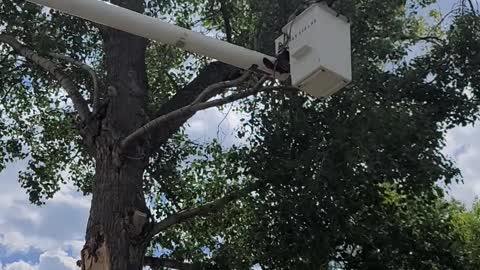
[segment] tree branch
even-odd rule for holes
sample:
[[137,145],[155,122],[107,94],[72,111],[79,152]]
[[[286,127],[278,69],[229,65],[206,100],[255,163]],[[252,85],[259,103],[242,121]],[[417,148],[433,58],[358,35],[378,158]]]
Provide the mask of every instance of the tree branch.
[[[121,143],[121,148],[125,149],[129,144],[146,135],[151,134],[165,123],[177,119],[191,117],[197,111],[212,107],[223,105],[223,104],[214,105],[218,103],[203,102],[213,95],[213,93],[218,93],[218,89],[223,89],[240,85],[244,81],[246,80],[251,73],[248,71],[235,80],[221,82],[210,85],[202,92],[198,96],[191,104],[158,117],[152,120],[141,127],[125,138]],[[230,98],[232,95],[222,99],[218,99],[215,101],[224,100],[232,100],[224,103],[229,103],[255,93],[250,93],[247,95],[242,95],[235,99]],[[245,93],[249,91],[245,91],[240,93]]]
[[212,96],[213,93],[218,93],[218,90],[223,90],[229,88],[238,86],[246,80],[251,75],[251,71],[246,71],[238,78],[234,80],[220,82],[213,84],[209,86],[203,91],[199,94],[197,98],[192,102],[192,105],[195,104],[207,101],[208,98]]
[[268,91],[283,90],[298,90],[298,88],[285,86],[275,86],[273,87],[265,87],[263,88],[257,87],[227,96],[228,97],[221,98],[206,102],[193,104],[187,106],[159,117],[149,122],[135,131],[124,139],[121,143],[121,147],[124,149],[131,143],[136,140],[140,138],[161,126],[177,119],[181,119],[187,116],[190,116],[199,111],[202,110],[227,104],[256,94],[260,92]]
[[187,263],[175,260],[169,259],[150,257],[146,257],[145,256],[143,265],[145,266],[149,266],[151,269],[155,270],[159,269],[168,268],[180,270],[204,270],[213,269],[213,265],[210,265],[198,263]]
[[86,100],[83,97],[78,90],[78,88],[69,77],[60,70],[53,62],[46,58],[40,56],[36,53],[30,49],[23,45],[13,37],[8,35],[0,34],[0,41],[9,45],[19,54],[36,64],[46,71],[52,75],[57,79],[68,94],[72,102],[80,117],[83,121],[87,121],[89,119],[90,113]]
[[407,40],[416,41],[423,41],[432,42],[438,44],[443,44],[443,42],[445,41],[440,38],[435,36],[412,36],[404,35],[398,38],[405,41]]
[[[221,62],[212,62],[200,70],[200,71],[196,78],[181,89],[169,100],[164,104],[160,108],[157,112],[155,112],[152,118],[155,118],[185,106],[193,102],[204,89],[213,84],[223,81],[229,80],[242,70],[240,69]],[[219,93],[211,93],[214,95],[207,98],[211,98]]]
[[[476,16],[477,16],[476,10],[474,5],[472,1],[473,0],[467,0],[470,6],[471,10],[471,11],[475,17]],[[477,6],[478,8],[478,5]]]
[[224,24],[226,37],[227,41],[231,43],[233,42],[232,29],[231,23],[230,20],[230,16],[227,5],[224,0],[220,1],[220,10]]
[[[151,118],[154,119],[160,116],[176,110],[192,103],[205,88],[215,83],[228,80],[234,77],[238,77],[237,75],[240,69],[230,65],[220,62],[212,62],[202,69],[194,80],[181,89],[169,100],[163,105],[160,108]],[[184,118],[168,123],[168,125],[159,127],[151,133],[156,135],[152,140],[152,149],[154,149],[169,139],[191,116],[185,116]],[[212,93],[205,99],[210,99],[219,93]]]
[[223,208],[229,203],[238,199],[244,196],[260,187],[261,182],[257,181],[248,185],[242,189],[235,191],[221,198],[192,209],[188,209],[174,214],[166,218],[159,222],[154,224],[151,233],[151,237],[152,237],[174,225],[182,223],[190,220],[196,217],[202,216],[206,216]]
[[97,75],[93,68],[90,66],[69,56],[56,53],[49,53],[50,56],[67,62],[72,64],[84,70],[89,73],[92,78],[94,90],[93,93],[93,114],[95,114],[98,108],[99,102],[99,80]]

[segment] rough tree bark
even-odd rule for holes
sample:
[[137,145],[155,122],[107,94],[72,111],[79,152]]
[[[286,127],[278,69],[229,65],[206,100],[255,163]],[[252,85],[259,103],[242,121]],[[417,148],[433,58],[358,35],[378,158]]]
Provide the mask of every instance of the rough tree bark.
[[[143,259],[148,243],[146,239],[141,237],[142,230],[148,222],[147,209],[142,187],[143,174],[146,164],[146,158],[143,150],[144,146],[143,142],[138,142],[122,152],[119,149],[119,141],[142,125],[146,119],[146,108],[148,93],[145,59],[147,40],[109,28],[101,28],[104,46],[106,75],[105,88],[102,93],[105,98],[102,110],[98,111],[94,125],[97,130],[90,141],[94,144],[96,171],[92,193],[92,202],[86,234],[86,243],[82,253],[82,269],[87,270],[105,269],[126,270],[140,270],[143,266]],[[125,0],[111,0],[113,4],[119,5],[138,12],[143,12],[143,1]]]
[[145,69],[145,50],[147,42],[143,39],[110,29],[103,32],[106,60],[107,78],[106,82],[108,98],[98,124],[98,135],[94,140],[95,146],[96,173],[92,191],[93,196],[86,236],[86,246],[82,253],[83,269],[104,269],[127,270],[142,269],[142,260],[148,243],[139,237],[144,224],[134,224],[136,213],[148,213],[142,188],[142,177],[146,163],[140,142],[120,154],[118,144],[119,140],[140,126],[145,120],[145,112],[147,93],[147,81]]

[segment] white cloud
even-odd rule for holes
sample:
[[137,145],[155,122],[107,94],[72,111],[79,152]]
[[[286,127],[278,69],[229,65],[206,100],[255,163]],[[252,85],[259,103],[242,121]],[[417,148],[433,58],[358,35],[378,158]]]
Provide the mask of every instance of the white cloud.
[[234,144],[241,144],[246,141],[239,139],[235,136],[235,129],[240,126],[240,118],[247,118],[247,115],[231,110],[229,106],[221,110],[213,108],[196,113],[187,123],[188,127],[186,130],[192,140],[202,143],[211,141],[213,139],[217,139],[225,146],[230,146]]
[[[84,234],[88,217],[88,211],[90,203],[90,198],[78,193],[72,185],[66,185],[45,205],[39,207],[29,203],[27,195],[18,182],[18,171],[25,167],[25,162],[10,164],[4,172],[0,173],[0,181],[1,185],[0,194],[0,246],[4,251],[3,255],[8,257],[14,254],[23,254],[34,262],[42,261],[47,266],[56,263],[58,269],[68,269],[78,256],[83,245]],[[1,270],[10,269],[22,269],[26,264],[19,262],[15,264],[6,264],[13,262],[0,257],[3,264]],[[61,250],[71,252],[75,259],[69,257],[57,250]],[[37,257],[39,253],[43,253],[41,258]],[[58,268],[64,264],[64,268]],[[35,256],[35,258],[28,257]]]
[[64,251],[60,250],[53,251],[49,251],[44,253],[40,256],[40,262],[38,266],[38,270],[78,270],[75,259],[68,256]]
[[7,265],[2,268],[0,264],[0,269],[5,270],[37,270],[37,268],[23,261],[19,261]]
[[40,255],[38,264],[31,264],[24,261],[19,261],[8,264],[4,266],[0,265],[0,270],[78,270],[78,267],[76,265],[76,260],[68,255],[65,251],[57,249],[45,252]]
[[447,144],[444,150],[445,154],[454,161],[456,165],[462,172],[464,183],[452,184],[447,190],[450,196],[465,203],[467,206],[471,205],[475,198],[475,197],[480,195],[480,139],[480,122],[477,122],[477,125],[473,126],[462,127],[456,128],[450,131],[447,136]]
[[7,253],[20,252],[27,252],[31,248],[36,248],[42,250],[50,249],[55,247],[57,243],[54,239],[45,238],[36,236],[26,236],[22,233],[17,231],[9,231],[0,233],[0,244],[6,247]]
[[90,196],[82,196],[77,192],[77,188],[72,185],[74,184],[68,184],[63,186],[61,190],[55,194],[53,198],[49,202],[49,204],[67,205],[74,208],[84,209],[88,210],[90,207]]

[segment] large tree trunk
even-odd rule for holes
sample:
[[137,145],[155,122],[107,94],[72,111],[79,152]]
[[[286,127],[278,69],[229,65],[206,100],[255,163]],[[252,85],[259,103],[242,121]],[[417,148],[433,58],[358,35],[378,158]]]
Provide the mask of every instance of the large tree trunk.
[[[143,172],[146,166],[145,142],[139,142],[120,153],[119,142],[126,136],[146,122],[147,81],[145,63],[146,40],[129,34],[111,29],[102,29],[102,35],[104,40],[105,64],[107,75],[105,83],[104,104],[98,115],[98,135],[94,140],[95,145],[96,173],[92,192],[93,196],[89,219],[87,227],[85,248],[82,252],[82,269],[87,270],[107,269],[112,270],[141,270],[148,241],[145,236],[145,228],[148,223],[148,212],[142,187]],[[143,8],[138,3],[144,1],[118,0],[113,3],[141,12]]]
[[129,161],[119,168],[112,160],[111,151],[107,148],[102,150],[97,159],[97,166],[93,196],[86,236],[87,243],[83,252],[82,260],[86,270],[108,269],[123,270],[141,270],[143,259],[148,242],[144,235],[144,228],[148,221],[147,215],[142,214],[147,212],[140,181],[142,177],[144,166],[142,161]]

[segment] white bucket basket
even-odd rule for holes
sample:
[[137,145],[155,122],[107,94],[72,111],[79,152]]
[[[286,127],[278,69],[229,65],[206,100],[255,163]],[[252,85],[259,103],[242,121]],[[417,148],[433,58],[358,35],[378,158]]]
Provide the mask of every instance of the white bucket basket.
[[276,47],[277,53],[281,53],[285,46],[288,48],[290,56],[290,65],[292,84],[315,97],[323,97],[331,95],[350,83],[352,79],[351,60],[350,24],[346,18],[337,14],[324,3],[318,3],[311,6],[304,11],[282,29],[284,34],[276,40]]

